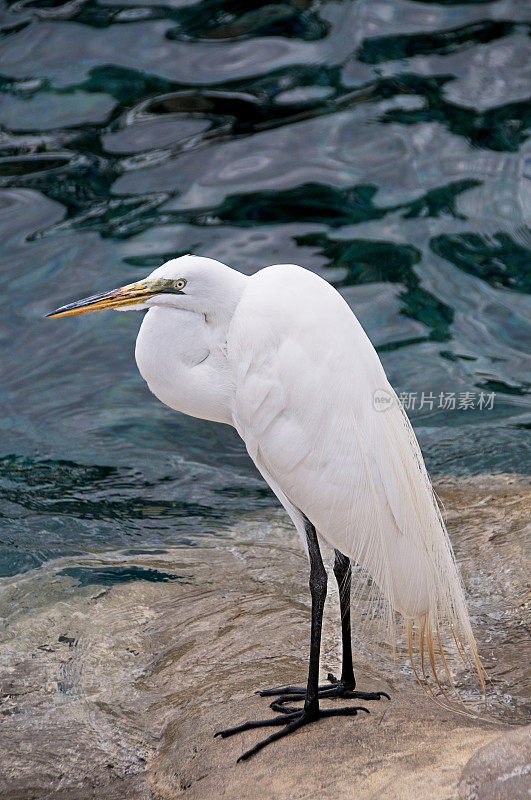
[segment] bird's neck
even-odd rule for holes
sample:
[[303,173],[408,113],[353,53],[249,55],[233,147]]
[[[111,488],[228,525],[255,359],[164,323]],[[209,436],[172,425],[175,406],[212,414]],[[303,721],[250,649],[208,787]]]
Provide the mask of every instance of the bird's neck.
[[207,324],[215,328],[222,328],[226,329],[230,323],[246,287],[249,277],[230,268],[227,268],[227,272],[224,275],[223,285],[219,295],[213,298],[212,305],[203,311]]

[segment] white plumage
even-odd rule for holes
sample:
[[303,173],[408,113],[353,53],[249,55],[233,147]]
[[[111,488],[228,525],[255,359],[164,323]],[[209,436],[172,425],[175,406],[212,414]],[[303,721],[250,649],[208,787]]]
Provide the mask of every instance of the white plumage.
[[[383,413],[374,408],[374,394],[378,389],[393,393],[374,348],[347,304],[331,286],[312,273],[292,265],[268,267],[251,278],[234,316],[228,339],[228,358],[235,373],[234,423],[262,474],[285,498],[311,520],[324,539],[366,568],[395,609],[410,617],[429,612],[430,571],[421,531],[426,524],[416,515],[408,481],[413,456],[405,420],[396,402]],[[274,303],[264,303],[263,298],[275,298]]]
[[[433,651],[439,650],[446,669],[440,632],[444,627],[481,672],[457,568],[414,432],[387,379],[377,354],[350,307],[333,287],[313,273],[295,265],[272,265],[248,277],[214,260],[189,255],[167,262],[143,281],[105,296],[112,300],[90,299],[59,310],[58,314],[78,313],[107,305],[119,308],[117,297],[129,297],[124,309],[149,308],[136,341],[136,361],[151,390],[162,402],[186,414],[234,425],[254,462],[287,511],[305,543],[304,515],[311,521],[322,538],[360,565],[376,584],[391,635],[396,611],[406,620],[413,659],[411,631],[415,624],[422,674],[426,650],[438,684]],[[168,293],[159,287],[181,279],[186,283],[182,293]],[[383,393],[390,401],[385,411],[376,410],[374,396]]]
[[[136,357],[139,368],[154,394],[173,408],[189,414],[232,424],[241,436],[254,463],[286,509],[305,543],[302,510],[326,541],[364,567],[379,587],[382,600],[408,620],[415,620],[429,648],[432,633],[446,623],[476,662],[476,649],[459,578],[446,529],[440,515],[414,432],[388,381],[377,354],[350,307],[333,287],[315,274],[296,265],[273,265],[247,277],[211,259],[188,256],[164,264],[150,276],[154,278],[187,277],[190,297],[186,307],[198,309],[191,313],[166,306],[182,298],[172,298],[147,313],[137,340]],[[375,410],[374,393],[383,390],[393,399],[385,411]],[[202,306],[199,285],[209,287],[209,302]],[[197,301],[194,296],[194,274],[198,280]]]

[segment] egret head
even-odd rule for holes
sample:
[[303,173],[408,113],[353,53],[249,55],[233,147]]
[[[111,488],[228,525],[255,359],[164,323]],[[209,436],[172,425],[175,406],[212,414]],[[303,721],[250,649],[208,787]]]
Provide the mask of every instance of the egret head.
[[156,306],[170,307],[208,314],[227,308],[241,293],[245,276],[218,261],[200,256],[186,255],[167,262],[155,270],[147,277],[138,281],[113,290],[85,298],[60,307],[46,316],[53,317],[76,315],[104,309],[110,309],[122,311],[147,309]]

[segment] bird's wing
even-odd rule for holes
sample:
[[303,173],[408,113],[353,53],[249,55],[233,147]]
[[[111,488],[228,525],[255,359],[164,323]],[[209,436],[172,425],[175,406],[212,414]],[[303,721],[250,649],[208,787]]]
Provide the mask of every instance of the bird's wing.
[[[447,533],[439,513],[413,430],[388,382],[376,352],[352,312],[337,292],[316,276],[295,266],[269,267],[252,278],[233,319],[229,340],[229,356],[233,365],[235,385],[234,422],[258,468],[278,486],[290,503],[304,513],[327,541],[361,565],[375,581],[385,602],[409,619],[428,620],[435,625],[445,617],[464,639],[475,648],[460,582]],[[385,411],[377,410],[374,399],[377,392],[387,395],[390,401]]]
[[[327,541],[369,569],[378,584],[388,583],[394,576],[384,574],[390,554],[410,557],[414,546],[404,536],[407,531],[396,452],[385,439],[388,427],[382,415],[374,410],[373,393],[378,389],[392,393],[376,353],[356,319],[339,295],[324,282],[304,270],[277,269],[286,273],[283,281],[279,273],[261,276],[243,299],[239,311],[241,332],[234,360],[236,366],[235,423],[258,467],[273,479],[293,505],[303,511]],[[422,576],[415,577],[419,595]]]

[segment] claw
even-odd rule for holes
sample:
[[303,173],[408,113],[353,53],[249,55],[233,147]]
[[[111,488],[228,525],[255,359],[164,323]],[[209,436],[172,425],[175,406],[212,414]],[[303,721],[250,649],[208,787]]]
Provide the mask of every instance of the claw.
[[245,752],[237,759],[238,763],[246,760],[272,742],[283,737],[305,725],[316,721],[321,717],[344,716],[356,716],[359,711],[369,712],[367,708],[354,706],[338,709],[326,709],[310,712],[302,710],[265,720],[244,723],[239,726],[220,731],[215,734],[225,738],[234,734],[256,728],[270,726],[282,726],[280,730],[273,733],[265,739],[259,742],[251,749]]
[[[343,682],[330,673],[328,675],[329,684],[321,685],[318,688],[318,695],[319,699],[356,699],[368,701],[379,700],[383,697],[390,700],[390,695],[384,691],[368,692],[355,690],[354,686]],[[260,696],[269,697],[274,695],[275,699],[269,706],[276,711],[280,711],[284,713],[285,709],[281,708],[285,702],[294,702],[304,700],[306,695],[306,689],[302,687],[292,686],[285,686],[272,689],[263,690],[259,692]]]
[[[283,737],[303,726],[322,717],[345,716],[355,716],[360,711],[370,714],[369,709],[363,706],[351,706],[343,708],[330,708],[308,711],[304,708],[297,708],[286,704],[306,700],[306,689],[302,687],[290,686],[285,686],[255,692],[261,696],[275,696],[274,700],[269,705],[279,715],[266,720],[250,721],[238,726],[218,731],[213,736],[226,738],[238,733],[261,727],[277,726],[281,729],[276,731],[249,750],[245,752],[237,759],[238,763],[248,759],[270,743]],[[339,698],[369,700],[379,700],[384,697],[390,700],[390,696],[385,691],[370,692],[356,691],[355,683],[338,679],[330,672],[327,677],[329,683],[318,687],[318,697],[329,700]]]

